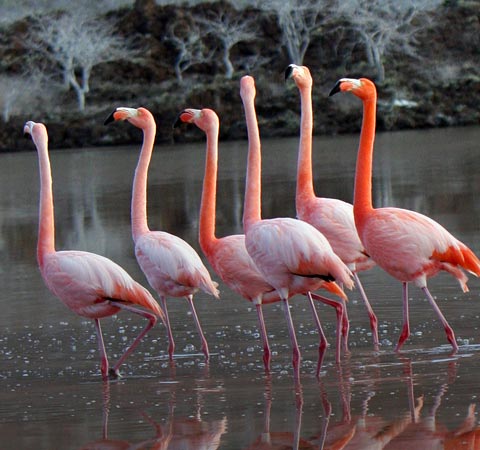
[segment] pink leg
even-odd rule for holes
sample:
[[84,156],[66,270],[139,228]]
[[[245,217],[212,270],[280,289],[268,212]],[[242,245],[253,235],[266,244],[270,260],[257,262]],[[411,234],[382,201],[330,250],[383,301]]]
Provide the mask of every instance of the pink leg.
[[301,357],[299,348],[295,332],[291,315],[290,310],[288,299],[282,299],[283,306],[284,308],[284,312],[287,323],[290,338],[292,346],[292,361],[294,372],[294,377],[297,382],[300,378],[300,361]]
[[137,314],[147,319],[148,319],[148,323],[142,331],[136,338],[133,343],[129,346],[112,369],[109,370],[109,375],[117,379],[120,376],[119,369],[122,364],[125,360],[133,351],[150,329],[155,325],[157,321],[157,317],[153,314],[149,312],[121,303],[117,302],[111,302],[115,306],[127,311]]
[[402,282],[403,292],[403,326],[402,331],[397,344],[395,351],[398,352],[401,348],[406,340],[410,336],[409,315],[408,292],[408,282]]
[[362,298],[364,302],[369,317],[373,340],[374,348],[375,352],[379,350],[378,325],[378,320],[374,312],[366,295],[357,273],[354,273],[354,277],[356,285],[360,292]]
[[441,311],[427,287],[425,285],[422,289],[430,303],[443,325],[448,340],[452,346],[454,352],[458,352],[458,345],[456,341],[454,332]]
[[336,362],[339,363],[341,358],[341,349],[342,333],[343,319],[345,311],[345,307],[342,301],[335,300],[324,297],[315,293],[310,293],[312,299],[319,301],[330,306],[334,307],[336,311],[337,322],[336,337]]
[[172,361],[175,348],[175,343],[173,335],[171,328],[168,312],[167,306],[166,297],[162,296],[161,299],[161,303],[162,309],[165,315],[165,323],[169,342],[168,351],[170,361]]
[[316,325],[319,336],[319,354],[317,366],[317,378],[319,375],[322,367],[326,349],[328,345],[328,342],[324,333],[323,329],[313,302],[312,296],[310,292],[308,292],[307,295],[312,310],[312,314]]
[[193,317],[200,337],[201,343],[201,349],[205,356],[205,360],[208,361],[209,359],[209,350],[207,341],[203,333],[203,331],[197,314],[194,305],[193,300],[193,296],[191,295],[187,297],[188,302],[189,302]]
[[344,352],[348,353],[349,351],[348,345],[349,331],[350,326],[347,308],[346,303],[343,299],[342,302],[344,307],[342,321],[342,330],[343,342]]
[[268,373],[270,370],[270,366],[271,352],[268,340],[263,314],[262,305],[260,304],[256,304],[257,316],[258,316],[259,326],[261,336],[263,345],[263,359],[265,371]]
[[97,335],[97,339],[101,360],[101,372],[103,380],[107,380],[108,378],[109,365],[104,344],[102,332],[100,323],[99,319],[94,319]]
[[[343,342],[344,352],[347,353],[349,352],[348,345],[349,330],[350,326],[347,308],[345,300],[342,300],[344,308],[343,307],[342,329]],[[340,287],[343,289],[344,288],[343,283],[340,283]]]

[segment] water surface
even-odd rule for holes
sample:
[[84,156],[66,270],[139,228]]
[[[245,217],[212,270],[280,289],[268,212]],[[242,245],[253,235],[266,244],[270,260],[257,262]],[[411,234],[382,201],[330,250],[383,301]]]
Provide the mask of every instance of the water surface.
[[[0,344],[0,432],[2,449],[156,448],[185,449],[345,448],[352,449],[428,447],[463,448],[475,438],[479,359],[480,281],[471,277],[470,292],[463,295],[455,279],[443,272],[428,284],[455,331],[461,350],[453,356],[439,321],[418,289],[410,288],[412,334],[400,356],[393,351],[402,324],[401,285],[377,268],[360,275],[380,323],[380,352],[373,353],[368,318],[357,291],[350,293],[349,311],[351,320],[350,354],[345,356],[340,367],[335,365],[333,348],[328,351],[320,379],[315,376],[318,340],[305,298],[292,300],[292,313],[303,355],[301,385],[293,384],[289,341],[282,310],[278,306],[266,307],[264,313],[273,353],[272,375],[265,378],[255,310],[220,282],[221,301],[198,293],[195,302],[213,355],[207,366],[200,351],[193,322],[184,299],[170,299],[169,309],[177,346],[175,364],[168,363],[165,329],[160,325],[154,328],[122,368],[124,379],[106,384],[101,381],[93,321],[75,316],[44,287],[35,261],[39,188],[37,155],[33,152],[0,155],[0,269],[2,306]],[[479,233],[480,225],[479,127],[378,134],[376,145],[374,171],[374,205],[411,208],[433,217],[480,255]],[[131,184],[139,148],[52,150],[57,248],[93,251],[117,261],[138,281],[148,286],[134,259],[129,220]],[[148,210],[150,227],[178,234],[200,252],[197,237],[198,216],[204,160],[204,144],[157,146],[149,169]],[[263,141],[263,217],[294,216],[295,170],[298,143],[296,138]],[[314,160],[316,194],[352,201],[357,135],[315,139]],[[217,235],[240,233],[247,145],[245,141],[220,144]],[[113,362],[144,325],[142,320],[124,312],[102,322],[108,355]],[[322,305],[317,305],[331,345],[335,338],[334,312]]]

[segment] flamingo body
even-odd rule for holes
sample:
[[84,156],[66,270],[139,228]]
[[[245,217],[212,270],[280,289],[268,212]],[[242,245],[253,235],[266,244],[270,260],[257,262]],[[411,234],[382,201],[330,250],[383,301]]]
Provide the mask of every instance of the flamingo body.
[[[94,319],[95,323],[101,360],[101,373],[105,380],[110,375],[116,378],[120,376],[119,369],[124,360],[128,357],[146,334],[157,323],[157,316],[165,321],[165,316],[158,304],[148,291],[130,277],[127,272],[114,262],[100,255],[82,251],[55,251],[54,211],[51,170],[48,152],[48,134],[44,124],[28,121],[24,127],[24,134],[30,134],[37,149],[40,173],[40,196],[37,259],[41,274],[47,287],[68,307],[74,312],[84,317]],[[117,313],[121,308],[148,319],[148,323],[122,355],[111,370],[109,366],[100,325],[100,319]],[[145,308],[150,311],[137,308],[137,305]]]
[[281,300],[271,284],[267,283],[245,248],[245,235],[230,235],[218,239],[209,251],[209,261],[217,274],[231,289],[246,299],[256,304],[269,304]]
[[73,311],[81,316],[93,319],[97,319],[113,315],[119,312],[120,308],[115,306],[115,302],[120,302],[128,304],[134,304],[145,307],[162,318],[163,314],[158,304],[144,287],[134,281],[128,273],[116,263],[100,255],[82,251],[58,251],[46,255],[41,266],[41,274],[48,288],[67,306]]
[[367,270],[375,266],[375,262],[367,253],[361,242],[355,227],[353,212],[353,205],[338,199],[319,197],[315,197],[304,201],[297,203],[297,214],[298,218],[312,225],[323,234],[330,244],[333,250],[350,269],[356,271],[360,271]]
[[185,297],[189,304],[201,342],[201,347],[206,359],[209,360],[209,349],[193,301],[193,295],[199,290],[218,298],[219,294],[216,283],[212,280],[198,254],[191,245],[175,235],[162,231],[151,231],[148,226],[147,219],[147,184],[148,170],[153,150],[156,131],[156,125],[153,115],[144,107],[137,108],[119,107],[106,119],[105,124],[115,121],[121,121],[126,120],[143,131],[143,142],[133,181],[131,208],[131,221],[132,233],[137,261],[152,288],[160,295],[163,310],[165,314],[169,342],[168,353],[172,361],[175,345],[168,314],[166,301],[167,297]]
[[305,222],[290,218],[276,218],[272,219],[266,219],[253,223],[246,234],[246,249],[263,275],[275,288],[283,298],[299,293],[325,288],[346,299],[345,294],[335,285],[334,280],[341,282],[351,289],[353,285],[348,269],[334,253],[327,239],[312,226]]
[[381,268],[403,283],[403,312],[404,320],[403,327],[396,349],[398,351],[410,334],[408,296],[408,283],[412,282],[422,289],[443,325],[447,338],[452,346],[454,352],[458,350],[454,332],[436,303],[427,286],[427,279],[442,270],[448,272],[458,280],[463,291],[468,291],[467,278],[462,269],[480,277],[480,261],[472,251],[440,225],[428,217],[413,211],[397,208],[374,208],[372,202],[372,171],[376,118],[376,108],[377,96],[375,84],[366,78],[356,79],[344,78],[339,80],[330,93],[332,95],[338,92],[351,92],[363,101],[363,119],[357,158],[354,197],[354,211],[355,223],[361,240],[367,251]]
[[[343,283],[347,288],[353,288],[352,273],[334,252],[325,237],[312,226],[300,220],[289,218],[261,219],[261,146],[255,107],[255,85],[253,77],[245,76],[241,80],[240,92],[245,112],[249,146],[248,151],[246,185],[243,220],[246,247],[249,254],[264,277],[276,290],[282,301],[293,351],[294,378],[298,381],[300,353],[288,303],[290,296],[300,293],[308,296],[315,317],[316,313],[312,300],[311,291],[323,288],[335,293],[345,299],[345,293],[335,282]],[[323,357],[322,342],[326,342],[320,322],[317,315],[316,323],[321,339],[318,368]]]
[[135,247],[136,258],[150,285],[162,296],[179,297],[193,295],[200,289],[213,295],[219,294],[207,270],[196,251],[182,239],[169,233],[160,231],[151,231],[142,235],[136,240]]
[[[313,80],[308,67],[291,64],[286,68],[285,77],[292,77],[300,92],[301,108],[300,137],[297,167],[296,200],[297,217],[309,223],[322,233],[327,239],[333,250],[354,274],[355,280],[370,319],[374,348],[378,349],[379,342],[378,335],[378,321],[367,297],[357,273],[372,268],[375,264],[365,250],[356,230],[353,211],[353,205],[338,199],[322,197],[317,197],[314,190],[312,161],[313,123],[312,89]],[[343,328],[345,350],[348,349],[348,339],[349,323],[346,307]]]
[[441,270],[447,271],[458,280],[464,292],[468,291],[466,275],[458,267],[463,267],[474,273],[479,273],[480,267],[471,250],[453,236],[443,227],[428,217],[413,211],[397,208],[377,208],[359,226],[360,234],[367,250],[380,267],[397,279],[404,282],[412,282],[420,288],[427,286],[427,279],[435,275]]

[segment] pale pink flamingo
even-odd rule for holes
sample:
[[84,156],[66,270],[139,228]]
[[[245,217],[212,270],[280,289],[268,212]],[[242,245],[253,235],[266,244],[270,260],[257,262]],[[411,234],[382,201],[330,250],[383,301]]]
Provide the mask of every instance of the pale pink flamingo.
[[201,348],[207,361],[209,357],[209,349],[193,301],[193,295],[199,290],[218,298],[217,283],[213,282],[207,269],[196,251],[184,240],[172,234],[162,231],[150,231],[147,221],[147,175],[152,153],[156,131],[156,125],[153,115],[145,108],[135,108],[119,107],[106,119],[105,123],[126,120],[143,131],[143,142],[135,174],[133,185],[131,209],[132,234],[135,245],[135,252],[137,260],[149,283],[160,296],[162,307],[165,314],[169,342],[168,353],[171,361],[173,357],[175,344],[170,324],[166,301],[167,297],[185,297],[190,307],[201,341]]
[[[264,278],[247,252],[245,245],[245,235],[241,234],[230,235],[219,238],[215,235],[216,201],[216,193],[218,158],[218,146],[219,120],[217,114],[211,109],[205,108],[201,110],[195,109],[186,109],[180,113],[177,122],[193,123],[206,134],[206,162],[200,211],[199,234],[199,241],[203,252],[215,271],[226,285],[241,296],[255,305],[257,313],[264,352],[263,357],[264,367],[268,373],[270,367],[271,352],[263,316],[262,305],[281,301],[278,293]],[[328,304],[337,308],[337,316],[342,317],[343,305],[338,302],[327,299]],[[324,301],[324,297],[314,295],[315,300]],[[338,349],[337,361],[339,361],[340,353]],[[322,366],[320,357],[318,369]]]
[[293,352],[293,364],[295,379],[299,379],[300,352],[289,308],[289,297],[295,293],[307,294],[322,287],[346,300],[346,295],[335,281],[342,283],[350,290],[353,286],[352,273],[333,251],[326,238],[310,224],[293,218],[285,218],[261,219],[261,147],[254,103],[256,93],[254,79],[250,76],[244,76],[241,80],[240,93],[244,107],[248,134],[248,152],[246,186],[243,221],[247,251],[264,277],[277,291],[282,300]]
[[[301,111],[300,138],[297,169],[296,202],[297,217],[309,223],[319,230],[328,240],[333,250],[354,274],[355,284],[359,290],[369,316],[374,346],[377,351],[379,346],[378,333],[378,320],[371,306],[358,276],[358,272],[372,268],[375,264],[366,252],[356,231],[353,213],[353,205],[339,199],[320,197],[315,196],[313,183],[312,156],[313,113],[312,104],[312,87],[313,81],[308,67],[292,64],[286,69],[285,78],[292,77],[300,92]],[[346,316],[345,342],[346,347],[348,335],[348,319]]]
[[468,247],[453,236],[443,227],[428,217],[413,211],[391,207],[373,208],[372,201],[372,164],[375,133],[377,92],[373,82],[365,78],[357,79],[344,78],[339,80],[330,93],[332,95],[338,92],[351,92],[363,101],[363,119],[357,161],[354,195],[354,211],[355,223],[361,240],[367,252],[377,264],[388,273],[403,283],[403,328],[395,350],[399,351],[410,334],[408,302],[408,283],[412,282],[422,290],[442,323],[454,353],[458,350],[454,332],[436,303],[427,286],[427,279],[443,270],[456,277],[463,291],[468,292],[467,277],[462,268],[477,276],[480,276],[480,261]]
[[[24,133],[31,135],[38,152],[40,175],[39,233],[38,237],[37,258],[41,274],[47,287],[70,309],[81,316],[93,319],[95,323],[101,360],[101,372],[104,379],[110,377],[119,377],[119,368],[149,330],[156,324],[158,315],[164,321],[164,314],[156,301],[146,289],[132,279],[128,273],[118,265],[105,257],[92,253],[81,251],[55,251],[54,214],[51,168],[48,152],[48,139],[47,130],[44,124],[28,121],[24,127]],[[111,369],[109,367],[99,319],[117,314],[122,309],[139,315],[148,319],[148,323]],[[133,305],[144,307],[152,312],[142,310]]]

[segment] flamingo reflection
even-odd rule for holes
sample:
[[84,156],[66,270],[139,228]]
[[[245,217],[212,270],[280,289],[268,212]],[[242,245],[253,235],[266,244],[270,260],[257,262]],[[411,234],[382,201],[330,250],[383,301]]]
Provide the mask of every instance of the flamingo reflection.
[[307,440],[300,438],[303,408],[303,393],[301,384],[299,382],[295,384],[295,422],[293,432],[285,431],[271,431],[270,426],[270,421],[272,405],[272,394],[271,377],[267,375],[265,384],[264,403],[264,418],[263,431],[255,440],[252,444],[245,448],[245,450],[283,450],[292,449],[299,450],[318,449],[318,446],[314,445]]
[[147,414],[143,414],[144,418],[152,425],[155,432],[154,437],[138,442],[133,442],[109,438],[108,426],[110,407],[110,383],[103,383],[103,417],[102,438],[89,443],[82,447],[81,450],[123,450],[128,449],[145,450],[215,450],[219,448],[222,435],[227,431],[227,417],[217,420],[203,421],[201,411],[202,406],[201,389],[197,390],[197,400],[194,417],[175,417],[176,396],[174,390],[171,391],[171,396],[168,407],[168,415],[165,422],[160,424]]

